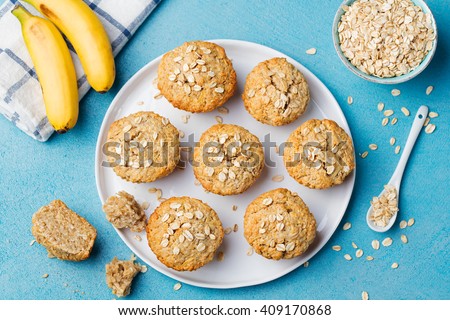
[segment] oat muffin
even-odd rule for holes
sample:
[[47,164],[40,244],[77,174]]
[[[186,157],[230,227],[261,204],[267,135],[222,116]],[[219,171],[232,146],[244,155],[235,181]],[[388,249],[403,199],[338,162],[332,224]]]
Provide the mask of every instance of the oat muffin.
[[262,146],[258,138],[245,129],[239,126],[230,124],[218,124],[211,127],[203,133],[199,141],[199,145],[195,147],[194,154],[194,173],[197,179],[207,191],[221,195],[230,195],[242,193],[246,190],[255,182],[262,172],[264,165],[264,154]]
[[254,249],[259,254],[266,258],[275,260],[295,258],[305,252],[314,240],[316,233],[316,221],[313,215],[309,210],[307,206],[299,196],[284,188],[279,188],[265,193],[253,200],[247,208],[244,218],[244,235],[247,241]]
[[354,150],[352,141],[348,134],[335,122],[327,119],[322,120],[312,119],[304,123],[291,133],[287,141],[284,151],[284,163],[289,174],[298,182],[310,188],[317,189],[325,189],[342,183],[355,167]]
[[224,233],[221,221],[215,211],[205,203],[197,199],[186,197],[172,197],[161,204],[151,215],[147,227],[147,237],[149,246],[158,259],[168,267],[180,271],[193,271],[203,266],[212,260],[217,249],[222,242]]
[[198,113],[211,111],[224,104],[234,94],[236,87],[236,74],[231,61],[226,55],[225,50],[220,46],[213,43],[201,41],[187,42],[164,55],[158,68],[158,88],[163,96],[175,107],[186,111]]
[[40,208],[32,217],[32,233],[38,243],[44,246],[47,250],[50,257],[56,257],[62,260],[79,261],[87,259],[90,255],[97,235],[96,229],[90,223],[73,211],[67,207],[65,203],[60,200],[54,200],[49,204]]
[[310,94],[308,85],[302,73],[284,58],[273,58],[260,63],[248,74],[242,96],[247,111],[257,120],[265,124],[276,126],[288,124],[294,121],[305,112],[310,99]]
[[141,266],[133,261],[119,260],[115,257],[110,263],[106,265],[106,282],[108,287],[112,289],[112,293],[119,297],[123,297],[128,295],[131,290],[131,285],[134,278],[141,270]]
[[179,147],[179,131],[165,118],[153,112],[146,112],[142,111],[130,115],[114,122],[110,127],[108,134],[108,140],[106,145],[108,152],[108,161],[117,175],[125,180],[136,183],[142,183],[151,182],[168,175],[175,169],[180,158]]
[[125,191],[121,191],[114,195],[109,197],[104,204],[102,208],[106,215],[107,220],[113,224],[117,229],[128,228],[134,232],[140,232],[144,230],[146,226],[146,216],[144,211],[140,205],[136,201],[134,197]]

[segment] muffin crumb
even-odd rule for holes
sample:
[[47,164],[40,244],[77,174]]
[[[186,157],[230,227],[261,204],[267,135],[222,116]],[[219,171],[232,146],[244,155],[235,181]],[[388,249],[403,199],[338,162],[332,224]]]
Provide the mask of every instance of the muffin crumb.
[[106,265],[106,282],[108,287],[112,289],[112,293],[119,297],[124,297],[130,294],[131,286],[132,282],[134,278],[141,270],[141,266],[135,263],[131,260],[129,261],[123,260],[119,260],[115,257],[110,263]]
[[133,196],[128,193],[124,191],[120,191],[116,195],[109,197],[103,206],[103,211],[105,212],[107,220],[113,224],[117,228],[130,228],[131,231],[136,232],[141,232],[145,229],[146,223],[146,216],[144,211],[142,207],[138,204]]

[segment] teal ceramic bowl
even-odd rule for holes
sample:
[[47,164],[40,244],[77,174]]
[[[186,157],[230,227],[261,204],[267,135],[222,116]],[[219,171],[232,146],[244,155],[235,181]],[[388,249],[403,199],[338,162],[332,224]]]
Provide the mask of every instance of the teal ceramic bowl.
[[339,57],[346,67],[355,74],[361,78],[375,83],[386,84],[396,84],[405,82],[415,77],[423,71],[430,63],[435,53],[437,45],[438,35],[436,23],[433,15],[426,3],[422,0],[411,0],[414,4],[421,7],[424,13],[429,13],[431,16],[432,24],[436,37],[433,43],[432,49],[428,53],[422,62],[417,67],[406,74],[399,76],[388,78],[382,78],[370,75],[360,70],[353,65],[351,63],[344,55],[340,47],[340,44],[338,31],[338,27],[341,17],[344,13],[342,6],[346,5],[349,6],[356,0],[345,0],[339,8],[335,16],[332,30],[334,46]]

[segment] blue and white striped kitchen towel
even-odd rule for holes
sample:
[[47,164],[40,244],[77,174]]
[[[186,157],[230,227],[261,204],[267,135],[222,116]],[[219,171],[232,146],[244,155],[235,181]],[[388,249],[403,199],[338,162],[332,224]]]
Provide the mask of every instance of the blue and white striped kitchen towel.
[[[10,12],[18,0],[6,0],[0,7],[0,112],[16,126],[30,136],[39,141],[46,141],[54,131],[47,119],[40,86],[30,57],[22,37],[20,25],[18,21]],[[141,24],[158,4],[162,0],[83,0],[96,12],[104,26],[111,41],[114,55],[117,55]],[[90,87],[87,81],[79,60],[75,53],[71,50],[77,74],[79,93],[80,99],[86,94]],[[38,15],[37,11],[29,5],[21,3],[34,14]]]

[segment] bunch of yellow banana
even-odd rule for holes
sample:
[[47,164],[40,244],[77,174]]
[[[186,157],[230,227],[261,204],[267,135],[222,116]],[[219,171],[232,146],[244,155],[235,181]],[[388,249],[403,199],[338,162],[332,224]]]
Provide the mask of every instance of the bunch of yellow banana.
[[31,15],[22,5],[16,5],[12,12],[19,20],[22,26],[22,33],[37,73],[38,78],[41,85],[48,119],[57,132],[62,133],[66,132],[75,126],[78,116],[78,91],[75,70],[68,47],[58,29],[66,36],[73,46],[79,58],[90,85],[97,91],[101,93],[107,92],[111,87],[115,78],[115,64],[109,39],[101,23],[93,11],[81,0],[23,0],[32,5],[51,21]]

